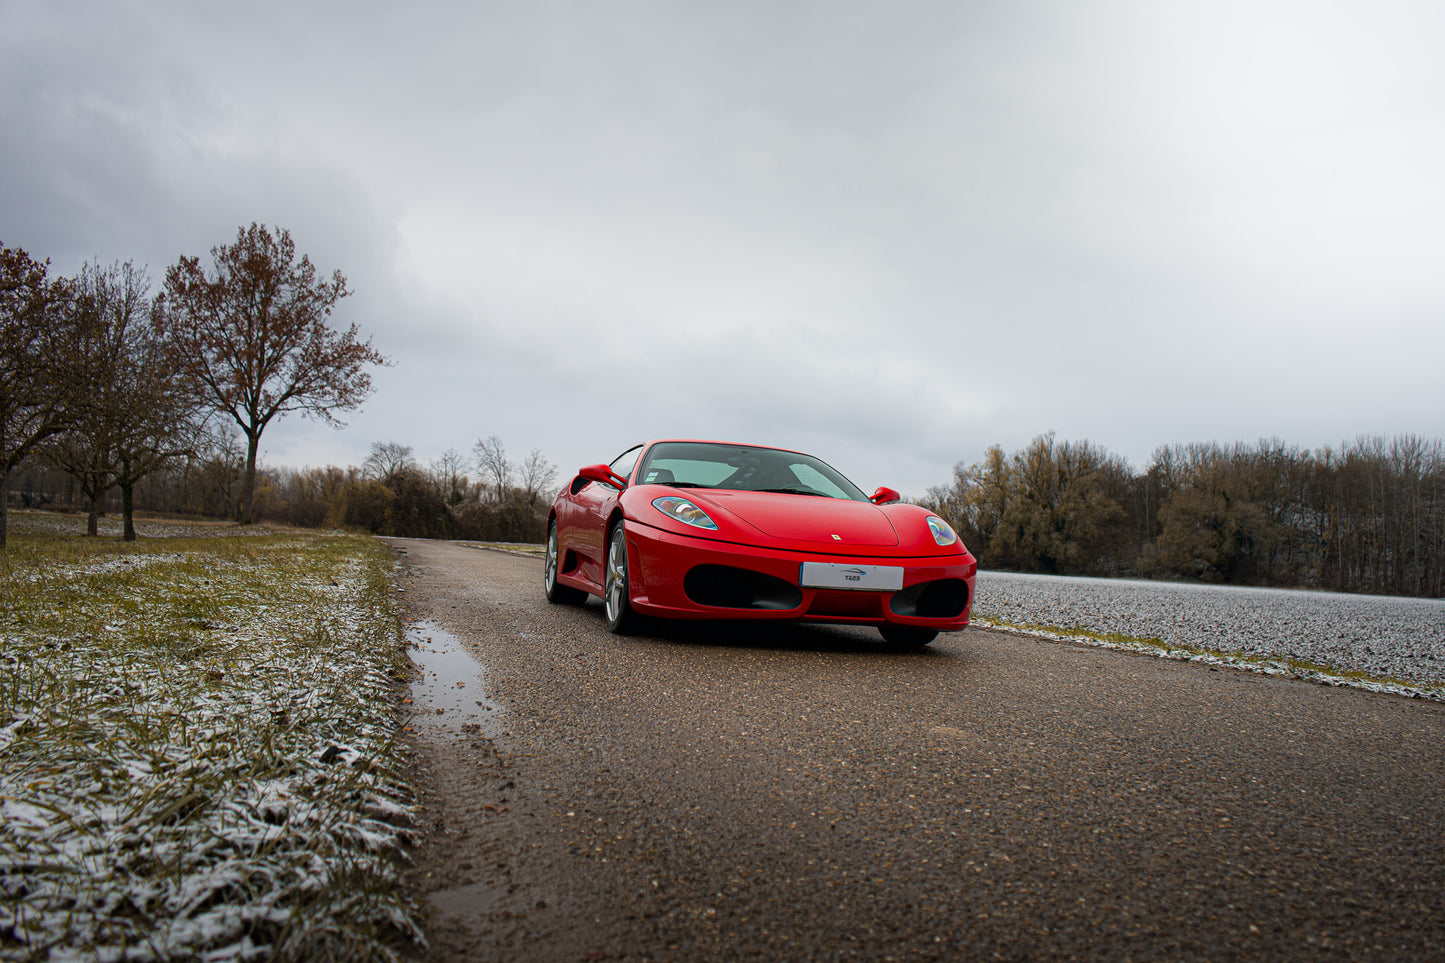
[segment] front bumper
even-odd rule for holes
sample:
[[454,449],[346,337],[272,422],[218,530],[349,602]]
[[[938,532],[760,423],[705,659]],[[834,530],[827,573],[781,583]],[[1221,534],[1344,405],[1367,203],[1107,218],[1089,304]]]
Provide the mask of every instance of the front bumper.
[[[955,553],[922,557],[817,554],[770,549],[684,536],[632,521],[627,527],[632,606],[639,612],[674,619],[749,619],[878,625],[886,623],[945,631],[963,629],[969,622],[977,564],[971,555]],[[803,561],[837,562],[853,565],[889,565],[903,568],[903,584],[899,592],[810,588],[798,584]]]

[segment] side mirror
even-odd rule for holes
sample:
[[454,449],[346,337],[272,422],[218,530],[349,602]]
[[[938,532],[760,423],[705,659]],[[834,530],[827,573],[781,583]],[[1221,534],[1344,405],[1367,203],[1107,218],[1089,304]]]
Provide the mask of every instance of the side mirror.
[[598,464],[582,467],[578,472],[578,476],[588,480],[605,484],[620,490],[626,488],[626,480],[614,472],[606,464]]
[[875,504],[880,505],[898,503],[901,499],[900,493],[890,488],[880,486],[869,499]]

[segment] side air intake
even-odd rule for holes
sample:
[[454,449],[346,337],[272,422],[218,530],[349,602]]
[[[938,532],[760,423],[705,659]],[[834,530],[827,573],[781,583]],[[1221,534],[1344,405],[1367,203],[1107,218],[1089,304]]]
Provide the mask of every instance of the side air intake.
[[894,594],[890,602],[890,609],[895,615],[924,618],[955,618],[963,613],[969,603],[967,582],[959,579],[941,579],[910,586]]

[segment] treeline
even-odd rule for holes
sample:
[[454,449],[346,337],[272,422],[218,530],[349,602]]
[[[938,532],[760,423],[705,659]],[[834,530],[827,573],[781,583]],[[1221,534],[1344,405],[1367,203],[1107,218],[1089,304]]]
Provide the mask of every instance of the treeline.
[[1145,471],[1133,471],[1125,459],[1087,441],[1058,441],[1048,433],[1010,456],[994,445],[977,464],[956,466],[951,484],[931,488],[923,502],[952,523],[984,567],[1042,573],[1180,579],[1229,584],[1315,588],[1352,592],[1437,597],[1445,594],[1445,445],[1413,436],[1369,437],[1313,452],[1272,439],[1253,445],[1189,444],[1159,448]]
[[[362,466],[312,468],[262,467],[257,472],[254,510],[256,519],[309,528],[343,528],[397,536],[539,543],[545,538],[545,518],[558,470],[535,448],[521,461],[510,460],[499,437],[493,436],[474,444],[470,458],[451,449],[429,464],[419,464],[410,447],[393,442],[375,443]],[[243,441],[233,433],[208,436],[197,450],[174,458],[151,472],[134,487],[133,506],[138,511],[177,516],[236,518],[244,489],[246,453]],[[122,510],[121,500],[113,490],[94,500],[75,475],[42,458],[35,458],[12,477],[10,499],[19,507],[105,514]]]
[[[546,516],[557,471],[536,448],[520,463],[509,460],[501,440],[495,435],[474,444],[470,461],[453,449],[425,466],[415,461],[411,448],[394,442],[374,444],[363,467],[268,471],[258,493],[258,511],[266,518],[305,527],[349,527],[378,534],[408,537],[539,543],[545,539]],[[473,468],[478,473],[474,480],[468,473]]]

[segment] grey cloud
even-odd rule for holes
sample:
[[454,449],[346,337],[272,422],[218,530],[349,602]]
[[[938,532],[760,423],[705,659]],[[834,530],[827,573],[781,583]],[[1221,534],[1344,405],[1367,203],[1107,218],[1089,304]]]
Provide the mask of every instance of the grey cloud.
[[1153,4],[1101,3],[462,4],[144,5],[124,10],[10,2],[0,52],[1,159],[0,236],[72,269],[86,256],[146,260],[156,275],[180,253],[202,254],[254,219],[287,226],[320,267],[341,267],[357,292],[343,310],[399,362],[345,433],[327,436],[290,421],[273,428],[273,457],[298,463],[311,451],[364,455],[371,440],[404,440],[426,458],[496,432],[518,451],[540,446],[567,471],[652,433],[714,435],[811,446],[860,480],[919,492],[995,441],[1012,450],[1043,430],[1100,442],[1142,464],[1159,443],[1278,435],[1312,447],[1367,431],[1445,435],[1445,398],[1431,361],[1444,355],[1445,194],[1437,174],[1445,147],[1445,15],[1425,2]]

